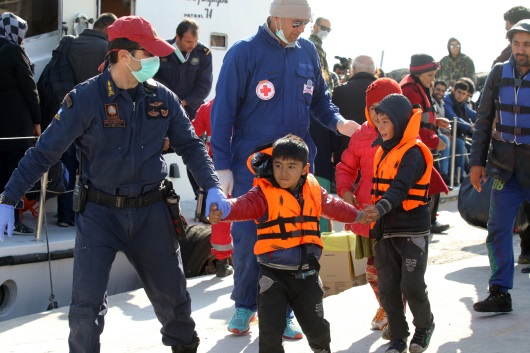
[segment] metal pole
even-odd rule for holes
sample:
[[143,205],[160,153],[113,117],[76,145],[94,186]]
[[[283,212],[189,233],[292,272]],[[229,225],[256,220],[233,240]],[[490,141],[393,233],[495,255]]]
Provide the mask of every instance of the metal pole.
[[37,231],[36,232],[35,241],[41,241],[42,223],[43,223],[44,213],[46,212],[45,208],[46,198],[46,193],[48,177],[48,172],[45,172],[42,177],[41,180],[40,204],[38,215]]
[[455,163],[456,146],[457,132],[457,117],[453,117],[452,136],[451,152],[450,177],[450,187],[452,188],[454,185]]
[[382,69],[384,58],[384,50],[382,50],[380,62],[380,64],[379,68]]

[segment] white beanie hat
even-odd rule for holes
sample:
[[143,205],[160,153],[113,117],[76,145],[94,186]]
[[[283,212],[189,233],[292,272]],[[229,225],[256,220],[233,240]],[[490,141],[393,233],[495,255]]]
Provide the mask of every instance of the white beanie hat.
[[312,18],[311,9],[307,1],[308,0],[273,0],[271,4],[270,15],[275,17],[286,18],[311,19]]

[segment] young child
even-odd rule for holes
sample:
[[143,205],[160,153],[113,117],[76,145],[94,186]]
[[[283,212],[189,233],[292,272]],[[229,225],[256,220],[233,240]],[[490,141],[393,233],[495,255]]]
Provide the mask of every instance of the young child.
[[[212,246],[211,252],[216,258],[215,264],[217,277],[225,277],[232,274],[234,271],[230,264],[230,260],[233,251],[232,238],[230,232],[230,223],[223,222],[212,226],[210,242]],[[207,150],[211,158],[213,159],[212,151],[210,145],[211,132],[210,113],[214,101],[213,99],[199,106],[195,118],[191,121],[197,135],[200,136],[207,134],[206,142]],[[228,198],[230,196],[230,190],[223,190]],[[201,213],[204,214],[204,208]],[[205,204],[203,201],[203,208]]]
[[[320,237],[319,222],[321,215],[346,223],[361,222],[368,223],[375,220],[377,213],[372,205],[361,212],[356,210],[353,206],[332,197],[318,183],[313,175],[309,173],[308,148],[304,141],[298,137],[290,134],[274,142],[272,147],[252,155],[246,163],[255,175],[254,187],[247,193],[235,199],[230,199],[231,209],[226,221],[256,220],[258,235],[254,251],[260,266],[258,288],[259,352],[284,352],[282,345],[282,336],[285,326],[285,314],[288,304],[291,307],[313,351],[317,352],[330,352],[330,330],[328,321],[324,320],[323,305],[323,290],[319,275],[319,259],[321,255],[323,244]],[[213,206],[210,213],[210,221],[215,225],[223,215]]]
[[375,108],[378,120],[376,124],[381,142],[374,159],[374,175],[372,191],[372,200],[378,213],[378,220],[371,225],[370,236],[377,240],[374,248],[375,254],[375,265],[378,273],[380,300],[387,314],[389,323],[391,343],[385,353],[402,353],[406,351],[409,331],[403,308],[402,292],[414,317],[413,321],[416,329],[409,348],[410,353],[424,352],[428,346],[435,326],[424,279],[427,264],[428,246],[428,237],[430,230],[430,216],[428,190],[433,164],[433,158],[429,148],[418,139],[422,110],[413,110],[409,100],[401,94],[391,94],[383,99]]
[[[402,92],[398,83],[390,78],[380,78],[368,86],[366,92],[366,105],[365,114],[367,121],[352,135],[347,149],[343,152],[341,160],[336,167],[336,179],[337,193],[345,201],[359,208],[366,204],[371,204],[371,195],[373,171],[373,162],[378,146],[372,144],[379,136],[373,123],[376,119],[375,106],[385,97],[390,94]],[[369,238],[369,226],[359,223],[345,225],[345,230],[349,230],[356,234],[356,242],[355,255],[357,259],[367,258],[366,274],[367,280],[373,290],[379,306],[371,324],[372,330],[381,330],[383,338],[389,339],[387,330],[388,322],[386,313],[382,307],[379,297],[377,271],[374,264],[374,253],[373,248],[375,240]],[[355,182],[360,173],[360,178],[354,191]]]

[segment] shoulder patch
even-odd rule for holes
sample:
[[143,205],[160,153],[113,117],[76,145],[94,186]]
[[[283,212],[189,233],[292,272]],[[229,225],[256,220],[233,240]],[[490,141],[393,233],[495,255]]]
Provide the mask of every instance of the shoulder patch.
[[71,98],[69,94],[68,94],[64,97],[63,102],[64,103],[66,103],[66,107],[67,109],[72,107],[73,105],[72,99]]
[[210,49],[206,47],[203,47],[202,51],[203,51],[205,55],[209,55],[210,53]]

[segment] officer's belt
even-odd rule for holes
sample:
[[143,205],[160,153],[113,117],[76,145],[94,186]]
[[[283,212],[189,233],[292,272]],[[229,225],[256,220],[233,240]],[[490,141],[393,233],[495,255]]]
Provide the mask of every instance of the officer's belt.
[[93,202],[99,204],[123,209],[124,208],[137,208],[146,207],[164,199],[165,188],[158,189],[135,197],[121,196],[112,195],[97,191],[89,188],[87,191],[87,202]]

